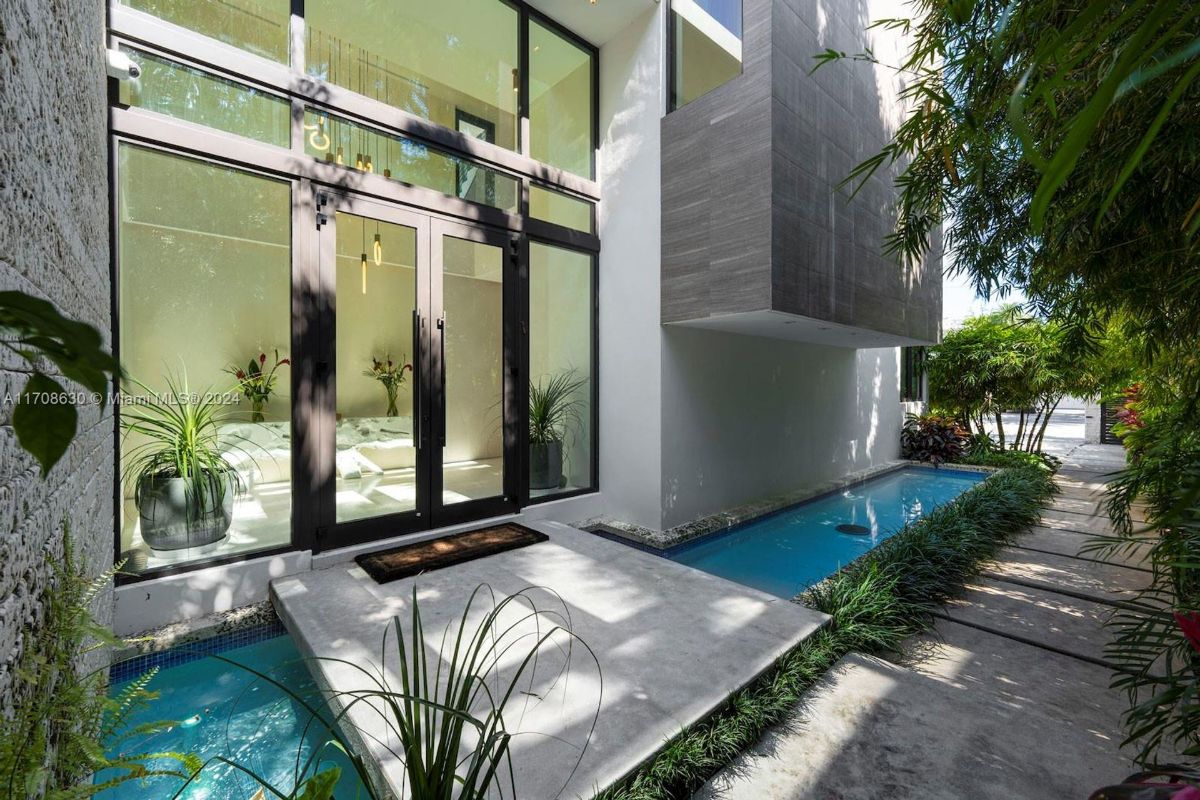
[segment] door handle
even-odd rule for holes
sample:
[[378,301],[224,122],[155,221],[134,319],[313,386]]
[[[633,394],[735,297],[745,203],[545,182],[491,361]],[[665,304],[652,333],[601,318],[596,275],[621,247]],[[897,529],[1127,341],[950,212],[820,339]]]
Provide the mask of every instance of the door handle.
[[414,309],[412,313],[413,383],[412,398],[413,414],[412,412],[413,440],[417,449],[421,450],[424,446],[425,425],[421,415],[422,410],[421,401],[421,352],[422,348],[421,333],[421,316],[418,310]]
[[446,432],[447,428],[446,421],[446,361],[445,354],[446,320],[444,316],[438,319],[437,324],[439,332],[439,343],[440,355],[439,359],[440,377],[440,385],[438,389],[440,400],[439,429],[439,444],[443,449],[446,445]]

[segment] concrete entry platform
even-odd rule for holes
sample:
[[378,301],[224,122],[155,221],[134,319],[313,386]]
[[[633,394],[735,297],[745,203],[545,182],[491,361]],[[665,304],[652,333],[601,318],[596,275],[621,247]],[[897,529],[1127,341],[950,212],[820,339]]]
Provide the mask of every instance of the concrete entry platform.
[[[415,583],[429,649],[436,650],[447,623],[456,626],[470,594],[479,584],[490,584],[498,599],[529,587],[547,587],[560,597],[576,634],[597,654],[601,672],[577,645],[566,682],[553,680],[564,660],[558,648],[543,649],[534,682],[508,715],[518,798],[587,797],[629,773],[684,727],[711,713],[733,692],[771,666],[777,658],[819,628],[827,617],[801,606],[558,523],[534,523],[551,541],[379,586],[353,563],[276,580],[271,586],[274,606],[306,655],[344,659],[362,666],[379,665],[382,637],[393,615],[399,615],[407,632],[413,587]],[[350,713],[368,752],[397,796],[403,793],[403,765],[392,752],[397,742],[375,711],[360,705]],[[335,693],[364,688],[364,676],[351,665],[316,660],[313,665],[319,679]],[[599,718],[579,768],[571,775],[600,697]],[[558,599],[541,593],[537,607],[553,612]],[[394,668],[395,649],[388,650],[389,682],[400,687]]]

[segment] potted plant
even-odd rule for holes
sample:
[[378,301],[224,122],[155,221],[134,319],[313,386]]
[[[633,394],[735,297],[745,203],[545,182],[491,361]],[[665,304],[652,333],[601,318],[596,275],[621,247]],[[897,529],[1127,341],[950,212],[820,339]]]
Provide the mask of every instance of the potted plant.
[[386,417],[398,417],[397,398],[399,389],[406,381],[405,372],[412,372],[412,365],[405,362],[403,358],[398,362],[394,363],[388,354],[383,360],[372,358],[372,368],[363,372],[364,376],[377,380],[384,386],[387,398]]
[[587,379],[576,376],[572,369],[536,383],[531,382],[529,389],[529,476],[531,489],[557,489],[562,481],[563,461],[563,442],[569,430],[579,424],[577,392],[587,384]]
[[180,381],[168,375],[165,393],[159,394],[138,381],[131,381],[143,394],[122,407],[121,421],[127,441],[131,434],[140,439],[126,450],[125,467],[126,479],[132,487],[144,542],[154,550],[174,550],[211,544],[224,538],[232,521],[233,501],[242,484],[235,470],[224,459],[218,443],[218,423],[224,419],[219,396],[211,392],[196,394],[189,392],[185,375]]
[[265,420],[264,409],[274,389],[277,371],[280,367],[290,365],[290,359],[280,358],[277,348],[274,352],[274,364],[268,371],[266,367],[267,357],[264,352],[256,359],[251,357],[245,369],[231,365],[224,370],[234,376],[237,382],[237,388],[251,404],[251,422],[260,423]]

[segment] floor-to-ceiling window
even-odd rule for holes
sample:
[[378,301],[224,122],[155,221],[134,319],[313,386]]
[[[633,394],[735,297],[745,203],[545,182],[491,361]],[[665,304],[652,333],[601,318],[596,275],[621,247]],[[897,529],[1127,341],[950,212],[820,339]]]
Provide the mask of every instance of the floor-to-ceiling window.
[[[116,348],[128,375],[119,416],[120,517],[116,548],[132,572],[150,575],[277,550],[338,547],[340,527],[363,539],[366,525],[401,532],[471,515],[489,499],[516,505],[596,488],[595,182],[596,51],[521,3],[504,0],[305,0],[113,0],[110,12],[112,44],[140,66],[140,79],[116,83],[113,116]],[[553,383],[560,387],[556,417],[533,434],[533,402]]]
[[119,340],[121,361],[128,375],[118,416],[123,431],[120,553],[132,570],[145,570],[209,556],[226,555],[285,545],[291,541],[291,396],[290,386],[292,187],[290,183],[170,153],[123,143],[118,149]]
[[591,487],[594,475],[594,369],[593,358],[594,258],[592,254],[534,241],[530,244],[529,267],[529,381],[530,492],[538,497]]
[[671,109],[680,108],[742,73],[742,0],[671,0]]

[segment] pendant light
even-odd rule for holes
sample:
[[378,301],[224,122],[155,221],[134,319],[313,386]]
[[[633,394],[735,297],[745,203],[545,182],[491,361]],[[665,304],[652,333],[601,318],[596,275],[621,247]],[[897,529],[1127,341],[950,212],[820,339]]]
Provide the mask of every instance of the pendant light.
[[367,257],[365,241],[365,220],[362,221],[362,250],[360,262],[361,278],[361,291],[363,295],[367,295]]
[[381,240],[378,221],[377,223],[377,229],[374,236],[373,249],[373,258],[376,266],[381,266],[383,257],[383,248]]

